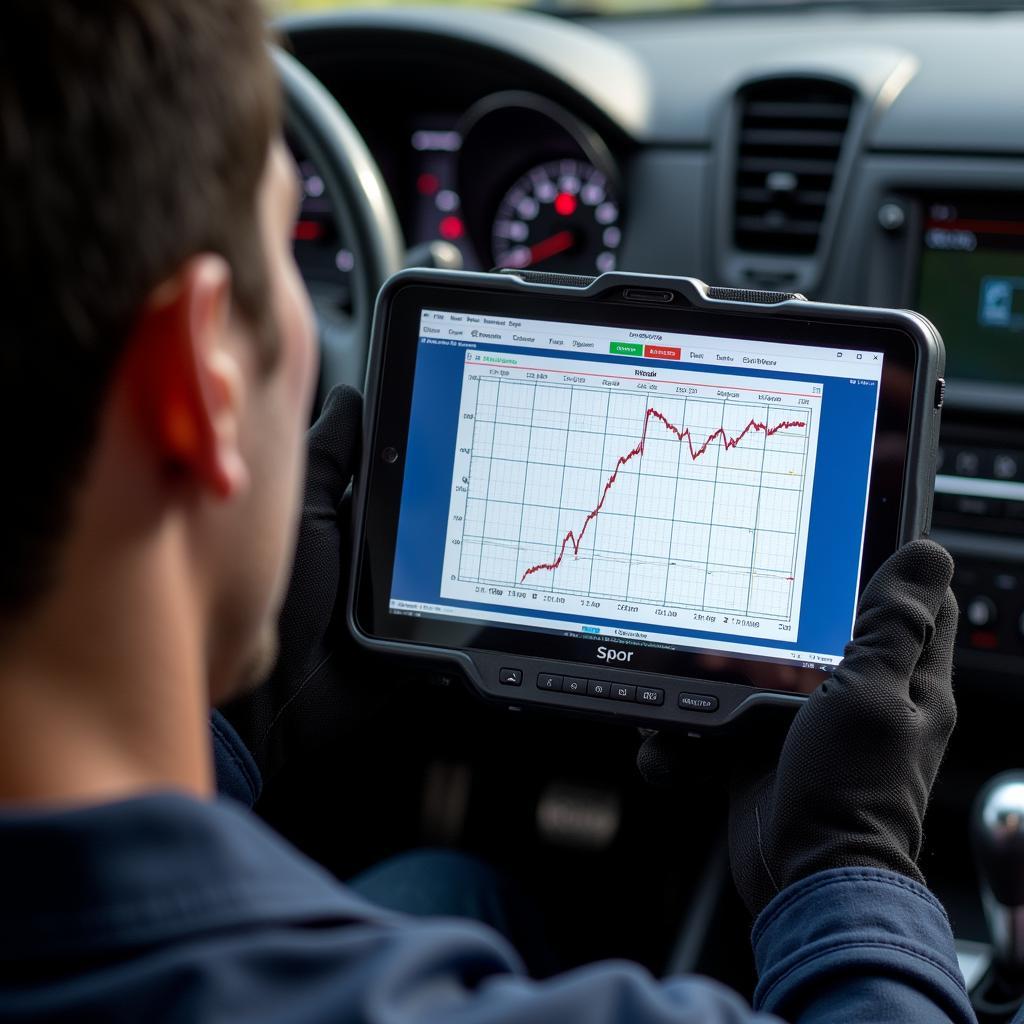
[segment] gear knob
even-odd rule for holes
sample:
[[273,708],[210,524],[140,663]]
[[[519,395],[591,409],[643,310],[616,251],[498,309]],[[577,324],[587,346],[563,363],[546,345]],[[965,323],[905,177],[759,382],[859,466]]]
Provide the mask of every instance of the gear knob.
[[970,823],[971,839],[980,880],[982,900],[996,959],[1006,968],[1024,972],[1024,771],[1012,771],[995,776],[981,790],[975,800]]

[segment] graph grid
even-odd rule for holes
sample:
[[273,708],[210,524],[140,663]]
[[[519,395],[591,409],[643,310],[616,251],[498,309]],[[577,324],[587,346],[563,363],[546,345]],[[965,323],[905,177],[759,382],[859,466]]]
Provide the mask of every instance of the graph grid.
[[474,395],[463,393],[463,409],[472,409],[473,427],[458,569],[459,582],[511,586],[556,593],[785,620],[792,616],[807,477],[812,408],[736,397],[681,397],[587,385],[477,378]]

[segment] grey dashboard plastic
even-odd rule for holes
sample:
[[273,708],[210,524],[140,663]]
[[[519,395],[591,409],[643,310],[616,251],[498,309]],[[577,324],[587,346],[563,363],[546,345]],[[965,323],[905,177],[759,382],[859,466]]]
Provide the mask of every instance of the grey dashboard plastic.
[[668,18],[590,20],[587,24],[626,47],[648,70],[654,102],[647,141],[702,144],[715,137],[718,102],[764,68],[830,68],[839,73],[861,72],[883,60],[885,52],[904,55],[916,62],[916,71],[884,116],[876,120],[865,140],[869,149],[946,152],[1024,153],[1024,12],[970,13],[924,11],[912,14],[891,14],[877,8],[867,12],[854,10],[758,14],[702,15]]
[[716,136],[723,103],[747,80],[786,70],[845,78],[870,95],[885,77],[909,61],[914,69],[887,110],[872,123],[863,142],[872,150],[1024,154],[1024,12],[981,13],[927,12],[908,14],[844,11],[747,13],[688,13],[675,16],[567,20],[521,11],[418,7],[347,11],[285,19],[281,27],[295,38],[299,54],[317,38],[341,30],[393,32],[419,36],[428,47],[431,39],[453,40],[485,53],[502,54],[567,85],[625,134],[640,144],[708,147]]
[[376,32],[416,39],[422,47],[429,48],[433,41],[455,42],[477,51],[485,61],[489,55],[502,55],[570,87],[621,132],[636,139],[648,135],[651,109],[650,80],[645,68],[627,48],[573,22],[530,12],[436,7],[341,10],[323,14],[294,16],[280,21],[281,28],[294,42],[302,60],[323,39],[344,58],[346,35],[355,40]]

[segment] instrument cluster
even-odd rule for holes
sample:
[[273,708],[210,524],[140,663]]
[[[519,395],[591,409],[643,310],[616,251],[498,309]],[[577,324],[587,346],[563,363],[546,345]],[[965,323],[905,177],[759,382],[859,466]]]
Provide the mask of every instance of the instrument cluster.
[[[375,153],[392,188],[409,249],[442,240],[458,248],[464,269],[516,268],[575,274],[597,274],[617,269],[623,236],[622,192],[618,167],[603,140],[574,115],[552,102],[529,92],[503,92],[487,96],[460,114],[417,115],[409,124],[404,153]],[[295,232],[296,256],[307,282],[321,290],[331,289],[332,300],[344,309],[348,294],[347,280],[356,258],[346,246],[316,167],[297,151],[305,198]]]

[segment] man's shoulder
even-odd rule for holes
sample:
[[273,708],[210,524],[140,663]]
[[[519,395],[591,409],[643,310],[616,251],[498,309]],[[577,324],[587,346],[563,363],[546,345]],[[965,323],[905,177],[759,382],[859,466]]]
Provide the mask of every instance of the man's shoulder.
[[0,958],[8,961],[36,957],[73,956],[88,949],[92,954],[116,955],[118,950],[163,944],[208,931],[301,921],[384,920],[388,915],[360,899],[264,825],[255,815],[229,799],[206,802],[168,791],[93,807],[51,812],[0,813],[0,842],[7,870],[0,877],[0,898],[9,927],[0,932]]
[[149,1019],[189,1021],[224,1016],[236,1019],[336,1021],[385,988],[398,963],[414,974],[444,974],[470,959],[485,973],[516,971],[518,960],[500,937],[481,927],[458,921],[414,922],[365,901],[286,843],[246,809],[228,800],[205,803],[169,792],[87,809],[47,813],[0,813],[0,844],[7,870],[0,874],[0,903],[5,909],[5,927],[0,933],[0,1018],[7,1020]]

